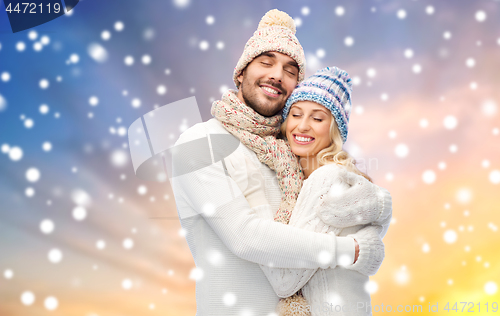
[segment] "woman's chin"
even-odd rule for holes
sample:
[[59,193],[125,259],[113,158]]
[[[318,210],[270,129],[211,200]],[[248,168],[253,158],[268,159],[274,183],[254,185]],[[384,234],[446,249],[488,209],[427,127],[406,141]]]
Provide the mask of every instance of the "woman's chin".
[[293,148],[292,146],[291,150],[296,156],[301,157],[307,157],[308,153],[308,151],[303,148]]

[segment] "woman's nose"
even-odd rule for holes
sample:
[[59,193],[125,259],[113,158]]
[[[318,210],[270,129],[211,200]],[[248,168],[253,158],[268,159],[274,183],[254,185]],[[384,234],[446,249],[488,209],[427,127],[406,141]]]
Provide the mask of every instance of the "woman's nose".
[[300,120],[298,127],[299,131],[305,131],[309,130],[310,127],[307,119],[305,118],[304,118]]

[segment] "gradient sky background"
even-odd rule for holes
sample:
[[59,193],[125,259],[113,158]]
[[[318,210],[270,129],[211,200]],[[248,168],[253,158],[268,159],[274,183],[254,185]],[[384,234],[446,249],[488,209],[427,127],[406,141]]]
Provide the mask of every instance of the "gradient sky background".
[[[195,95],[204,121],[210,118],[210,104],[232,85],[232,70],[264,12],[276,8],[287,12],[298,22],[297,35],[307,55],[307,76],[323,66],[337,66],[347,71],[355,82],[348,140],[345,147],[377,183],[392,192],[394,220],[385,238],[386,258],[379,272],[371,278],[372,306],[422,305],[424,314],[428,314],[429,303],[442,309],[446,303],[472,302],[465,308],[476,314],[486,314],[486,304],[499,303],[500,263],[498,226],[500,222],[500,145],[498,104],[500,100],[500,2],[456,0],[249,1],[151,0],[145,1],[83,0],[67,15],[28,31],[12,34],[1,0],[0,5],[0,315],[122,316],[127,315],[194,315],[196,308],[192,258],[180,228],[170,186],[136,179],[129,156],[126,131],[131,122],[157,107]],[[461,315],[462,304],[449,313]]]

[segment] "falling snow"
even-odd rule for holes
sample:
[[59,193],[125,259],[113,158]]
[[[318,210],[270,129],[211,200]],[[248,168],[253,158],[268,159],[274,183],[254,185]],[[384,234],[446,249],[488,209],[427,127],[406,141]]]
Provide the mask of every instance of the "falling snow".
[[486,20],[487,16],[485,12],[483,11],[477,11],[475,15],[476,20],[479,22],[484,22]]
[[443,126],[444,124],[445,128],[450,130],[455,129],[458,124],[458,119],[457,121],[456,117],[449,115],[450,116],[446,116],[443,121]]
[[[199,2],[188,0],[170,0],[159,5],[165,22],[176,21],[177,32],[151,18],[135,19],[134,12],[117,11],[113,18],[103,16],[99,23],[90,24],[84,33],[68,35],[65,28],[56,34],[45,34],[38,28],[22,32],[14,41],[0,43],[0,56],[19,56],[0,70],[0,95],[1,159],[7,173],[1,177],[3,187],[8,193],[9,219],[4,225],[18,223],[45,244],[40,253],[30,251],[29,242],[19,244],[26,252],[26,262],[48,261],[47,266],[73,273],[66,281],[68,288],[89,282],[72,263],[75,259],[70,247],[75,244],[89,252],[86,268],[97,275],[109,269],[102,259],[119,250],[138,276],[124,275],[122,269],[109,270],[113,289],[129,290],[138,297],[150,285],[149,276],[161,279],[154,268],[143,272],[135,253],[154,255],[149,234],[169,251],[162,274],[171,280],[155,290],[158,294],[177,293],[176,284],[193,284],[208,275],[199,267],[182,271],[176,264],[191,253],[183,239],[193,232],[167,226],[177,220],[174,196],[157,183],[135,178],[127,137],[130,123],[152,109],[188,96],[196,96],[202,113],[209,115],[211,103],[234,86],[230,73],[213,74],[214,69],[231,69],[230,59],[240,55],[246,38],[232,38],[227,34],[251,34],[255,29],[264,9],[241,10],[240,23],[228,26],[226,9],[215,4],[212,10],[201,10]],[[336,59],[346,55],[353,57],[339,66],[350,73],[354,89],[348,153],[360,159],[388,153],[377,171],[367,170],[374,182],[386,187],[408,216],[422,211],[438,235],[424,231],[405,237],[417,239],[407,266],[388,250],[385,259],[398,265],[382,265],[390,272],[364,284],[366,292],[385,298],[391,288],[417,287],[413,299],[425,302],[431,296],[416,283],[423,272],[413,267],[423,257],[439,261],[444,254],[456,258],[450,269],[435,285],[436,291],[463,290],[463,277],[484,280],[469,290],[491,297],[498,294],[497,281],[485,274],[452,273],[456,267],[494,271],[499,263],[487,253],[482,253],[477,243],[497,237],[498,220],[487,204],[500,183],[500,172],[495,145],[500,134],[498,122],[498,97],[494,92],[495,60],[491,58],[500,47],[498,34],[483,32],[470,37],[473,28],[492,28],[496,15],[488,6],[468,7],[462,11],[450,4],[430,5],[415,1],[386,8],[380,2],[359,7],[344,4],[300,5],[290,10],[298,29],[297,36],[305,49],[308,73],[325,66],[337,65]],[[64,296],[65,286],[46,293],[29,283],[11,283],[28,279],[23,267],[1,261],[4,282],[9,289],[18,288],[12,303],[24,309],[38,307],[57,312],[70,307]],[[403,40],[377,42],[355,27],[343,32],[330,32],[328,42],[309,31],[328,24],[319,18],[324,12],[337,26],[360,20],[371,28],[373,19],[411,35],[415,27],[433,41],[423,41],[413,36],[405,36]],[[208,266],[221,267],[228,263],[229,256],[207,247],[204,254]],[[175,133],[164,137],[173,142],[194,123],[179,118],[174,126]],[[154,297],[141,302],[143,311],[165,313],[161,303]],[[228,289],[226,293],[218,293],[220,303],[238,308],[238,295]],[[86,13],[77,8],[68,14],[70,23],[81,23]],[[404,231],[409,222],[405,214],[390,222]],[[385,237],[395,250],[401,237],[396,230]],[[316,257],[320,264],[327,265],[334,257],[325,250]],[[207,203],[200,210],[208,217],[215,215],[215,205]],[[85,316],[98,316],[105,313],[90,305]],[[161,221],[164,227],[156,228],[159,222],[149,216],[172,217],[173,221]],[[30,91],[29,99],[23,100],[12,91]],[[457,19],[443,23],[443,14],[456,14]],[[191,58],[204,61],[193,69]],[[55,281],[61,281],[57,273],[46,273]],[[436,85],[428,85],[440,78],[449,78]],[[426,202],[425,209],[411,200]],[[380,28],[381,36],[393,36]],[[250,311],[241,309],[241,315],[251,315]],[[158,182],[169,178],[163,172]],[[74,238],[85,235],[80,244]],[[453,213],[458,222],[447,217]],[[424,272],[433,273],[432,266]]]
[[110,40],[112,35],[111,36],[111,32],[107,30],[103,30],[101,34],[101,36],[102,40],[106,41]]
[[43,89],[47,89],[49,86],[49,81],[46,79],[41,79],[39,83],[40,88]]
[[208,41],[204,40],[199,43],[199,48],[203,51],[207,50],[209,48],[209,44]]
[[97,43],[90,43],[87,49],[87,52],[92,59],[99,63],[102,63],[108,60],[108,53],[106,49],[101,45]]
[[78,206],[74,208],[72,213],[73,217],[76,221],[80,221],[84,220],[87,216],[87,211],[84,207],[80,206]]
[[404,56],[409,59],[413,57],[414,55],[414,54],[413,50],[408,48],[408,50],[407,48],[404,52]]
[[40,52],[43,48],[43,47],[42,43],[38,42],[35,42],[33,45],[33,50],[37,52]]
[[373,294],[377,292],[379,288],[378,283],[372,280],[368,280],[370,281],[366,282],[364,287],[365,291],[369,293],[369,294]]
[[41,106],[40,104],[39,111],[42,115],[48,114],[46,113],[49,113],[49,109],[48,105],[44,104],[42,104]]
[[7,107],[7,102],[5,98],[0,94],[0,113],[6,109]]
[[431,170],[427,170],[423,172],[422,177],[423,182],[427,184],[431,184],[435,182],[436,180],[436,175],[434,171]]
[[44,142],[42,145],[42,147],[43,151],[48,152],[52,150],[52,144],[49,142]]
[[397,13],[397,17],[400,19],[405,19],[407,15],[406,11],[401,9],[402,10],[398,10]]
[[18,161],[22,159],[23,157],[23,151],[20,147],[14,146],[15,147],[11,147],[8,153],[9,157],[12,161]]
[[40,171],[36,168],[29,168],[26,172],[26,178],[28,181],[33,183],[38,181],[39,180],[41,175],[40,176]]
[[227,306],[232,306],[236,304],[237,300],[237,298],[235,294],[229,292],[224,294],[222,299],[224,304]]
[[52,220],[48,219],[44,219],[40,224],[40,230],[45,234],[51,234],[54,230],[55,226]]
[[409,153],[409,149],[407,145],[405,144],[398,144],[395,149],[395,153],[397,157],[402,158],[407,157]]
[[205,20],[205,22],[209,25],[211,25],[215,23],[215,18],[212,16],[207,16]]
[[23,305],[28,306],[32,305],[35,301],[35,296],[32,292],[28,291],[26,291],[21,294],[21,301]]
[[62,253],[59,249],[55,248],[48,252],[48,260],[52,263],[56,264],[60,262],[63,258],[63,254]]
[[482,103],[481,108],[483,114],[488,117],[492,117],[496,115],[498,110],[498,108],[497,103],[493,100],[487,100]]
[[394,274],[394,279],[397,284],[401,285],[405,285],[409,282],[410,278],[410,276],[409,271],[408,271],[406,266],[401,266]]
[[345,10],[344,7],[340,6],[339,6],[335,8],[335,14],[338,16],[343,16],[345,14]]
[[127,238],[123,240],[122,245],[125,249],[132,249],[134,246],[134,242],[131,238]]
[[498,289],[498,288],[497,284],[493,281],[489,281],[484,285],[484,289],[485,293],[489,295],[493,295],[497,293]]
[[500,183],[500,171],[498,170],[492,170],[489,174],[489,179],[491,183],[496,185]]
[[124,27],[125,27],[123,22],[119,21],[117,21],[116,23],[115,21],[114,28],[117,32],[119,32],[123,31]]
[[51,311],[57,309],[57,308],[59,304],[57,298],[50,296],[51,297],[47,297],[44,301],[44,305],[47,310]]
[[151,56],[147,55],[143,55],[141,59],[141,60],[144,65],[149,65],[152,61],[152,60]]
[[446,230],[443,235],[443,238],[446,243],[451,244],[455,243],[458,237],[456,232],[454,230],[450,229],[448,230]]

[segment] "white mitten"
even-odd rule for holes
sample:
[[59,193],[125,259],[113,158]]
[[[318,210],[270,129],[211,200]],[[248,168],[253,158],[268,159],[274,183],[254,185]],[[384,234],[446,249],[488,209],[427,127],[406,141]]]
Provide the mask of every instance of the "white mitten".
[[329,225],[340,228],[366,224],[381,221],[391,214],[392,210],[392,200],[390,194],[387,190],[372,183],[362,176],[346,170],[342,172],[335,172],[334,176],[338,178],[338,182],[334,180],[328,193],[322,197],[321,201],[316,207],[316,212],[323,222]]
[[369,225],[356,232],[357,233],[347,235],[347,237],[352,237],[358,242],[359,248],[359,256],[356,262],[351,265],[345,266],[346,269],[355,270],[365,275],[370,276],[376,274],[376,273],[380,267],[385,256],[385,247],[380,236],[380,233],[383,228],[377,225]]
[[261,205],[269,204],[265,196],[264,187],[265,181],[262,175],[252,162],[251,160],[241,153],[235,152],[224,159],[225,165],[229,174],[238,186],[247,200],[251,208]]

